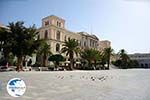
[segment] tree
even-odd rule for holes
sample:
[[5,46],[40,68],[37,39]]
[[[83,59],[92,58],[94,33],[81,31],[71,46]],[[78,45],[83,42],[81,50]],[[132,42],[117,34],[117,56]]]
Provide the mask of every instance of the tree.
[[69,55],[70,63],[70,70],[73,70],[74,66],[73,61],[74,63],[74,55],[75,53],[78,57],[78,54],[80,50],[78,44],[78,40],[74,39],[70,39],[69,37],[68,41],[65,41],[63,45],[63,48],[61,50],[62,53],[66,53],[66,57],[67,56]]
[[12,48],[11,49],[12,39],[12,35],[8,29],[6,28],[4,28],[0,27],[0,51],[3,55],[4,58],[2,59],[5,59],[6,62],[10,63],[10,60],[12,57],[13,56],[11,52]]
[[8,34],[10,35],[8,36],[12,36],[8,39],[10,39],[9,42],[10,43],[9,47],[13,55],[17,57],[17,71],[23,70],[22,69],[22,65],[23,57],[27,55],[29,55],[29,56],[36,52],[40,45],[40,40],[38,40],[35,38],[38,33],[36,30],[35,26],[34,25],[28,28],[24,26],[24,22],[20,21],[19,21],[15,23],[13,23],[15,22],[9,23],[8,28],[9,26],[9,31],[5,32]]
[[127,68],[133,68],[138,67],[139,64],[138,63],[136,60],[131,60],[124,49],[121,49],[118,53],[119,59],[115,61],[113,61],[113,63],[114,65],[119,67],[120,68],[126,69]]
[[112,61],[112,64],[118,67],[119,68],[121,68],[122,62],[121,60],[115,60],[117,61]]
[[120,59],[122,63],[121,64],[121,68],[127,68],[128,66],[129,61],[130,63],[130,58],[129,57],[124,49],[121,49],[119,52],[119,59]]
[[105,58],[107,65],[107,69],[109,69],[110,62],[110,58],[113,54],[113,50],[110,46],[110,48],[105,48],[103,52],[103,54]]
[[128,66],[128,68],[139,68],[139,64],[137,60],[130,60]]
[[41,55],[42,55],[42,65],[45,66],[46,66],[47,58],[48,56],[52,54],[52,52],[50,50],[50,45],[49,45],[45,42],[44,41],[42,45],[39,49],[38,54]]
[[55,68],[58,68],[59,67],[59,63],[60,61],[64,61],[66,59],[60,54],[54,54],[56,55],[51,55],[48,59],[49,61],[53,61],[55,65]]
[[102,65],[102,69],[105,69],[105,65],[107,62],[105,55],[104,56],[102,52],[100,55],[100,65]]
[[94,49],[85,49],[85,50],[81,52],[81,57],[86,60],[88,61],[88,67],[91,67],[92,66],[92,62],[94,62],[94,69],[96,69],[96,63],[99,59],[100,61],[100,52]]

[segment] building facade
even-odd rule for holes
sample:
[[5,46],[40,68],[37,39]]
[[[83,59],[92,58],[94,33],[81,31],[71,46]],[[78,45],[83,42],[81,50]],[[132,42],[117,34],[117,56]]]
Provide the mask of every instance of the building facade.
[[[87,48],[93,48],[97,49],[98,45],[99,45],[98,43],[99,39],[94,35],[89,35],[88,33],[84,32],[72,32],[66,29],[65,26],[65,20],[59,17],[53,15],[46,17],[42,19],[42,27],[38,28],[39,34],[38,38],[41,39],[45,39],[47,40],[47,44],[49,44],[51,49],[49,50],[54,54],[58,54],[62,52],[60,52],[62,47],[63,47],[63,42],[64,44],[65,40],[68,40],[68,38],[73,38],[77,40],[78,40],[79,44],[80,47],[84,49]],[[75,59],[77,58],[76,56]]]
[[78,35],[79,33],[81,38],[80,39],[80,45],[81,49],[91,48],[98,49],[98,45],[100,45],[98,43],[99,39],[94,35],[89,35],[88,33],[84,32],[79,32]]
[[100,51],[102,51],[106,48],[112,47],[111,46],[111,42],[107,40],[101,40],[103,41],[99,41],[99,43],[98,47]]
[[133,60],[137,60],[139,64],[139,67],[144,68],[150,68],[150,53],[137,53],[133,54],[129,54],[130,59]]
[[38,32],[39,30],[39,38],[42,39],[46,39],[48,44],[49,44],[51,48],[51,52],[54,54],[59,54],[63,44],[66,41],[64,40],[68,40],[68,38],[73,38],[78,40],[79,42],[81,38],[80,34],[75,33],[70,31],[66,29],[65,28],[65,20],[53,15],[51,16],[49,16],[42,19],[42,26],[43,27],[39,28]]

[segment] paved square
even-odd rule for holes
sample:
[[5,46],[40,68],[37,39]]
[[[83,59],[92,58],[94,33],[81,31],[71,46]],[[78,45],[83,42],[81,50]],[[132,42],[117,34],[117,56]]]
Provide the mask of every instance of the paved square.
[[[64,71],[58,72],[60,71],[54,72],[18,72],[0,72],[0,100],[150,100],[150,70],[148,69],[137,69],[123,70],[115,69],[117,70],[99,71]],[[10,96],[7,92],[6,88],[7,82],[12,78],[19,78],[23,79],[25,83],[27,88],[25,93],[23,96],[16,98]]]

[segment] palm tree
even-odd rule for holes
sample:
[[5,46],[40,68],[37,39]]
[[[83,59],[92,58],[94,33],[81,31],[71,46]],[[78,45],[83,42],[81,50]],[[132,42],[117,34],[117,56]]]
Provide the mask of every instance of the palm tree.
[[123,49],[122,48],[119,52],[119,58],[122,62],[121,66],[122,64],[122,68],[127,68],[128,64],[128,63],[130,60],[130,59],[125,50]]
[[109,48],[105,48],[103,52],[103,54],[106,60],[107,64],[107,69],[109,69],[110,62],[110,58],[113,54],[113,50],[110,46]]
[[38,54],[41,55],[42,55],[42,66],[46,67],[44,66],[46,66],[47,58],[48,56],[52,54],[52,52],[50,50],[50,45],[48,45],[48,44],[44,42],[40,48],[39,49]]
[[69,55],[70,63],[70,70],[73,70],[74,66],[73,62],[74,64],[74,55],[75,53],[78,57],[78,54],[80,50],[78,46],[78,40],[74,39],[70,39],[69,37],[68,41],[65,41],[63,45],[63,48],[61,50],[62,53],[66,53],[66,57],[67,56]]
[[94,62],[94,69],[96,69],[96,63],[100,58],[100,52],[94,49],[85,49],[85,50],[81,52],[81,57],[86,60],[88,61],[88,66],[91,67],[91,63]]
[[100,65],[102,65],[102,69],[106,68],[105,67],[105,65],[107,62],[105,55],[104,56],[103,51],[100,55]]

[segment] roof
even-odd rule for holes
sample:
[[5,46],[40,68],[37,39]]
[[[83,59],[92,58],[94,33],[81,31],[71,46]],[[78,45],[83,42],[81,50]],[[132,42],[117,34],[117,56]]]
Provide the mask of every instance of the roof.
[[41,19],[43,20],[49,18],[56,18],[60,20],[65,21],[65,20],[60,17],[53,15],[48,16]]
[[90,37],[95,38],[98,40],[100,39],[95,35],[91,35],[86,32],[78,32],[78,34],[79,34]]

